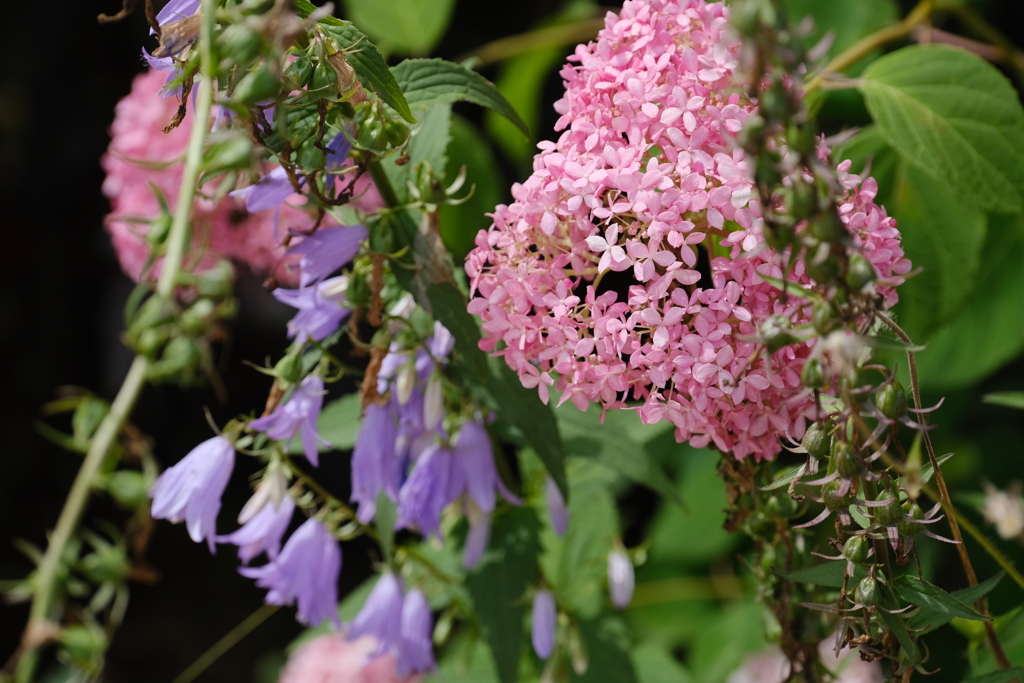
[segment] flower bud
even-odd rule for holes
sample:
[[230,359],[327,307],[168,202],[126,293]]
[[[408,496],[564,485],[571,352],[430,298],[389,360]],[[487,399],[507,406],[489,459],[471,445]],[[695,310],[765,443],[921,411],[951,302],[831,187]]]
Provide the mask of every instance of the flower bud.
[[557,620],[556,604],[552,595],[549,591],[539,591],[534,595],[532,610],[532,644],[537,656],[544,660],[548,659],[553,651]]
[[805,363],[801,373],[801,382],[806,387],[814,389],[820,389],[824,387],[824,378],[820,361],[816,358],[812,358]]
[[253,159],[253,152],[252,143],[246,138],[239,135],[213,143],[206,152],[205,158],[201,166],[202,170],[211,173],[242,169],[251,166]]
[[859,564],[866,562],[871,546],[867,538],[863,536],[851,536],[845,543],[843,547],[842,553],[845,558],[850,561]]
[[106,636],[100,628],[89,625],[71,625],[62,629],[57,639],[60,644],[75,666],[85,671],[96,671],[101,666],[103,654],[106,650],[108,644]]
[[635,583],[634,570],[632,562],[628,554],[621,549],[616,549],[609,553],[607,567],[609,592],[613,603],[619,610],[627,607],[631,601]]
[[263,43],[261,34],[251,26],[245,23],[235,23],[227,26],[220,35],[218,42],[219,52],[226,56],[222,61],[222,68],[227,69],[233,64],[239,64],[244,65],[256,58]]
[[554,480],[549,475],[546,479],[545,488],[547,507],[552,526],[558,536],[564,536],[567,529],[569,513],[563,497]]
[[104,545],[82,559],[80,569],[85,576],[96,583],[102,583],[108,581],[117,581],[127,575],[129,562],[125,549],[119,545]]
[[876,524],[884,526],[895,525],[901,520],[903,514],[901,506],[897,495],[885,490],[881,490],[876,497],[875,502],[888,501],[886,505],[879,507],[871,508],[874,520]]
[[236,102],[249,105],[273,99],[277,96],[281,86],[280,80],[272,72],[267,64],[263,64],[243,77],[234,90],[233,98]]
[[766,512],[787,519],[793,516],[797,510],[797,505],[795,501],[787,495],[772,495],[767,501],[764,508]]
[[424,425],[427,430],[433,430],[440,426],[445,413],[443,385],[440,373],[434,371],[428,379],[427,384],[424,394]]
[[859,253],[854,253],[849,259],[846,277],[846,284],[854,291],[861,291],[869,284],[875,280],[876,274],[874,267],[868,259],[863,255]]
[[196,275],[196,286],[200,295],[216,298],[222,298],[231,295],[234,272],[229,262],[221,259],[215,266]]
[[863,464],[851,450],[848,443],[837,441],[833,446],[831,457],[835,459],[835,469],[843,478],[850,479],[861,474],[863,470]]
[[398,147],[405,143],[410,138],[410,128],[406,123],[400,120],[391,119],[384,124],[385,133],[388,143],[393,147]]
[[790,326],[790,322],[786,317],[779,315],[773,315],[765,320],[760,327],[760,335],[766,347],[771,354],[788,345],[799,341],[787,331]]
[[274,373],[283,381],[290,384],[298,383],[302,378],[304,369],[301,348],[297,347],[280,359],[274,366]]
[[905,390],[899,382],[894,380],[890,383],[879,390],[876,397],[876,405],[883,415],[891,419],[897,419],[907,414],[907,399]]
[[898,522],[897,526],[899,533],[912,536],[921,533],[924,529],[924,524],[914,521],[924,519],[924,515],[923,511],[916,501],[908,500],[902,505],[902,510],[904,514],[903,518]]
[[129,509],[135,509],[142,505],[148,498],[148,490],[152,483],[144,473],[134,470],[117,470],[104,479],[103,486],[118,503]]
[[859,582],[855,590],[855,599],[857,603],[866,606],[871,607],[878,604],[879,592],[877,579],[867,577]]
[[187,310],[182,313],[181,320],[182,327],[187,334],[192,335],[199,335],[206,331],[210,322],[214,318],[216,311],[216,306],[212,300],[208,298],[201,298],[194,303]]
[[412,362],[406,362],[400,369],[397,378],[396,384],[398,401],[400,405],[404,405],[409,401],[417,379],[415,364]]
[[829,510],[835,511],[848,506],[853,503],[856,497],[857,482],[844,494],[839,496],[839,492],[842,482],[838,481],[832,481],[823,485],[821,492],[824,503]]
[[828,426],[821,423],[815,422],[808,427],[800,444],[808,454],[816,458],[822,458],[828,456],[831,452],[831,443],[832,439],[828,432]]
[[824,336],[830,332],[834,326],[836,321],[836,313],[834,307],[828,301],[819,301],[814,304],[812,312],[812,324],[814,328],[819,334]]

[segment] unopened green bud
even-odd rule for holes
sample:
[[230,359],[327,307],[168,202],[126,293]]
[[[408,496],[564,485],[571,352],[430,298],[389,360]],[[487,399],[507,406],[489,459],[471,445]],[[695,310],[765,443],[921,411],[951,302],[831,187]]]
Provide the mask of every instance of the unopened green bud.
[[844,478],[850,479],[862,473],[863,469],[863,464],[852,452],[848,444],[838,440],[833,447],[832,457],[836,462],[835,467],[836,471]]
[[257,56],[262,45],[262,38],[259,32],[252,27],[244,23],[235,23],[227,26],[221,34],[218,42],[221,54],[225,55],[225,67],[235,64],[247,64]]
[[795,123],[791,123],[787,129],[786,135],[787,145],[791,151],[804,155],[811,155],[815,152],[816,142],[814,132],[811,126],[807,125],[799,125]]
[[898,419],[907,414],[907,399],[905,390],[898,381],[894,380],[879,390],[876,397],[876,405],[883,415],[891,419]]
[[895,525],[902,519],[902,509],[897,494],[882,489],[875,498],[876,502],[888,501],[886,505],[878,507],[871,508],[874,520],[879,525],[884,526]]
[[806,261],[805,269],[807,274],[816,282],[823,285],[829,285],[835,282],[840,272],[839,266],[833,254],[829,253],[820,262],[813,258]]
[[353,306],[367,305],[369,301],[371,293],[365,275],[355,271],[349,278],[346,294],[347,301]]
[[[768,121],[775,121],[784,122],[789,120],[791,113],[791,103],[789,97],[781,83],[777,81],[767,90],[760,95],[759,109],[760,113]],[[764,3],[765,6],[770,6],[771,3]]]
[[815,209],[816,196],[814,186],[798,179],[794,181],[792,187],[788,188],[784,198],[787,213],[797,222],[801,221],[811,215]]
[[816,301],[813,307],[812,314],[812,324],[815,330],[822,336],[827,335],[834,327],[836,320],[836,312],[832,304],[826,301]]
[[846,507],[853,503],[856,498],[857,482],[855,482],[844,495],[839,494],[843,482],[836,480],[823,484],[821,492],[824,503],[829,510],[835,511]]
[[229,139],[217,142],[210,146],[202,165],[204,171],[214,173],[224,171],[241,169],[249,167],[252,162],[252,143],[247,139],[241,136],[234,136]]
[[866,257],[859,253],[855,253],[849,258],[848,269],[846,276],[846,283],[852,291],[860,291],[875,280],[876,275],[874,267]]
[[174,306],[166,299],[155,294],[149,298],[140,306],[133,319],[128,332],[138,334],[143,329],[156,327],[174,320],[175,312]]
[[81,560],[81,570],[84,575],[96,583],[102,583],[108,581],[116,581],[126,576],[129,568],[129,561],[124,548],[119,545],[109,545],[98,549]]
[[878,580],[868,577],[859,582],[855,591],[855,599],[858,604],[870,607],[877,605],[879,596]]
[[103,486],[119,504],[129,509],[135,509],[142,505],[148,498],[148,493],[151,483],[149,479],[144,473],[133,470],[118,470],[106,477]]
[[302,379],[304,368],[300,349],[297,349],[280,359],[274,367],[274,373],[284,381],[290,384],[298,383]]
[[162,328],[148,328],[141,331],[133,347],[138,353],[150,359],[154,359],[168,339],[168,335],[166,330]]
[[921,533],[924,529],[924,524],[912,520],[924,520],[924,515],[923,511],[916,501],[909,499],[901,506],[904,516],[897,525],[898,531],[902,534],[913,536]]
[[280,80],[272,72],[266,63],[261,65],[241,79],[233,93],[233,100],[243,104],[252,104],[273,99],[278,95],[281,85]]
[[769,513],[787,519],[793,516],[797,510],[797,505],[795,501],[787,495],[772,495],[765,504],[765,510]]
[[820,389],[824,387],[824,378],[820,361],[817,358],[808,360],[805,364],[801,372],[801,381],[805,387],[816,389]]
[[234,275],[233,269],[228,261],[223,260],[218,262],[215,266],[196,275],[196,286],[200,295],[215,298],[222,298],[231,295]]
[[86,625],[72,625],[62,629],[57,639],[64,651],[76,666],[86,671],[94,671],[99,665],[107,646],[107,638],[101,629]]
[[828,426],[815,421],[808,427],[801,442],[802,447],[811,455],[816,458],[822,458],[828,456],[831,451],[831,443],[832,439],[828,432]]
[[207,298],[201,298],[194,303],[181,315],[181,324],[183,329],[190,335],[198,335],[204,332],[208,327],[216,312],[216,306],[213,301]]
[[871,545],[867,538],[863,536],[852,536],[845,542],[842,552],[843,556],[848,560],[857,564],[863,563],[867,561]]
[[285,77],[300,87],[304,87],[308,85],[313,73],[313,66],[309,59],[303,57],[298,59],[288,66],[285,72]]
[[394,120],[388,120],[385,124],[385,133],[388,143],[393,147],[398,147],[406,142],[410,136],[410,128],[404,121],[392,119]]
[[172,339],[165,347],[159,364],[152,367],[159,377],[170,377],[181,372],[197,368],[201,362],[202,355],[193,340],[185,336],[180,336]]
[[81,440],[88,440],[94,435],[103,420],[109,412],[109,403],[92,395],[86,395],[81,398],[72,415],[72,428],[74,436]]

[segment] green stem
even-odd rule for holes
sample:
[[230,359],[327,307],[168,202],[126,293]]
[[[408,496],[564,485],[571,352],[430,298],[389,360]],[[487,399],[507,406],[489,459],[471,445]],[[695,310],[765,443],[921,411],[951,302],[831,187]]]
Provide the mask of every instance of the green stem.
[[190,665],[187,669],[174,679],[172,683],[190,683],[231,648],[278,610],[281,606],[264,604],[239,624]]
[[[140,355],[135,357],[109,412],[98,428],[72,486],[34,578],[33,600],[15,675],[15,683],[29,683],[33,680],[39,655],[39,649],[48,639],[41,634],[53,634],[49,622],[57,589],[56,580],[63,555],[78,526],[89,498],[94,481],[131,412],[145,383],[150,360]],[[213,98],[213,63],[211,50],[215,0],[202,0],[201,59],[204,75],[199,87],[196,116],[190,136],[179,197],[168,241],[168,249],[157,288],[158,296],[172,296],[187,244],[189,221],[193,204]]]
[[826,80],[824,74],[840,72],[850,67],[875,50],[893,41],[909,35],[915,27],[923,23],[929,19],[933,9],[933,0],[923,0],[900,22],[882,29],[863,38],[836,57],[823,68],[821,74],[813,78],[805,87],[805,94],[809,94],[823,86]]

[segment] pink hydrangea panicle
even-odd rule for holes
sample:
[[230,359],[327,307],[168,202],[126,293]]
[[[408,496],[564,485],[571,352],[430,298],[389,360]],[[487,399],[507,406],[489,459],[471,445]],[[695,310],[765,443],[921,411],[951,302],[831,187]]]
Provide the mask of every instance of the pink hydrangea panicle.
[[[626,400],[641,401],[637,411],[646,424],[668,419],[676,426],[676,438],[699,447],[712,445],[737,457],[772,458],[780,449],[777,434],[801,435],[814,412],[813,397],[799,379],[811,343],[788,345],[767,358],[763,346],[755,342],[760,325],[773,316],[783,316],[796,325],[809,321],[810,308],[792,297],[786,302],[759,274],[782,277],[782,260],[764,244],[761,211],[749,163],[734,137],[757,106],[745,97],[738,69],[740,43],[728,34],[728,7],[702,0],[626,0],[620,14],[609,13],[596,42],[578,46],[561,73],[567,90],[556,104],[558,141],[540,143],[531,177],[512,188],[513,203],[495,208],[492,228],[480,232],[465,265],[474,295],[468,309],[482,318],[482,349],[503,357],[526,387],[536,387],[545,402],[552,388],[583,411],[594,401],[606,409],[626,408]],[[874,264],[878,277],[874,285],[887,306],[896,302],[895,288],[909,269],[893,219],[874,203],[877,183],[851,175],[846,161],[837,168],[846,194],[840,212],[855,246]],[[788,277],[810,284],[801,261]]]
[[372,656],[379,648],[376,640],[371,636],[366,636],[350,641],[341,633],[330,633],[312,638],[292,654],[280,676],[279,683],[417,683],[424,678],[418,674],[399,678],[395,656],[389,653],[378,656]]

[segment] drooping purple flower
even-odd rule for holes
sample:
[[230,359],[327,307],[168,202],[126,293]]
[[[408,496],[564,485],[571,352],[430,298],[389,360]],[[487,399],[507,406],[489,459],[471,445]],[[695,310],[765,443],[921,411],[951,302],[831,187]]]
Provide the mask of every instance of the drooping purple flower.
[[297,338],[300,343],[308,338],[321,341],[338,329],[342,321],[352,312],[343,306],[348,280],[346,276],[337,276],[309,286],[293,290],[280,288],[274,289],[273,296],[282,302],[299,310],[288,324],[288,338]]
[[167,519],[174,523],[185,521],[188,532],[193,541],[198,542],[206,539],[211,552],[215,552],[216,521],[221,505],[221,499],[233,469],[235,450],[231,443],[220,435],[207,440],[197,446],[178,463],[164,471],[150,489],[149,495],[152,499],[151,516],[157,519]]
[[348,155],[352,147],[352,143],[344,133],[337,133],[326,146],[329,151],[327,155],[325,170],[329,172],[336,172],[341,170]]
[[[255,184],[229,193],[233,197],[244,199],[247,212],[254,213],[280,206],[287,198],[296,192],[291,182],[284,167],[278,166],[260,178]],[[305,182],[305,178],[301,175],[298,179],[301,187]]]
[[[161,26],[174,21],[178,21],[192,16],[196,13],[200,6],[200,0],[169,0],[156,16],[157,23]],[[151,29],[151,34],[155,33]]]
[[635,581],[633,564],[628,555],[622,549],[615,549],[608,555],[607,572],[609,591],[612,602],[619,610],[627,607],[631,601],[634,589]]
[[548,659],[553,651],[556,628],[557,617],[555,601],[550,591],[538,591],[534,596],[532,608],[532,643],[535,653],[542,659]]
[[397,433],[396,424],[389,407],[371,404],[367,408],[353,451],[352,462],[352,489],[351,500],[358,503],[357,517],[364,524],[373,519],[375,513],[377,497],[382,490],[393,500],[397,500],[402,474],[402,463],[396,452],[395,444]]
[[366,635],[372,636],[380,643],[372,656],[378,656],[388,651],[396,653],[400,646],[402,632],[403,588],[400,579],[391,572],[385,572],[378,580],[363,606],[349,628],[348,637],[351,641]]
[[320,521],[312,518],[304,523],[292,534],[277,557],[267,564],[260,567],[243,567],[238,570],[244,576],[256,579],[257,586],[268,589],[265,600],[268,604],[285,605],[297,601],[297,616],[299,621],[310,626],[317,626],[328,618],[337,628],[341,626],[337,611],[337,580],[340,572],[342,560],[340,545]]
[[288,400],[274,410],[271,414],[251,421],[248,426],[258,431],[264,431],[270,439],[290,441],[299,432],[305,456],[314,466],[318,466],[318,442],[327,448],[332,445],[318,435],[316,423],[322,408],[324,391],[323,381],[319,376],[309,375],[296,389]]
[[559,536],[564,536],[566,531],[569,519],[569,513],[563,497],[557,485],[549,475],[546,479],[545,487],[547,507],[552,526]]
[[367,237],[367,230],[361,225],[324,228],[306,237],[298,244],[290,249],[288,253],[302,255],[299,264],[301,270],[300,284],[304,287],[325,278],[353,259],[358,252],[363,240]]
[[435,666],[432,648],[432,614],[426,599],[421,591],[414,588],[407,593],[402,606],[401,621],[401,638],[397,656],[397,669],[399,677],[403,678],[413,672],[424,672],[433,670]]
[[291,496],[285,496],[278,507],[268,502],[248,521],[240,528],[231,534],[217,537],[217,542],[238,545],[239,559],[247,565],[251,560],[262,552],[266,552],[270,560],[276,559],[279,553],[283,536],[291,520],[295,506]]
[[461,492],[459,473],[454,468],[455,455],[451,449],[443,445],[435,443],[429,446],[420,456],[412,472],[399,491],[396,528],[417,528],[425,535],[433,534],[440,537],[440,519],[443,508],[458,498]]
[[466,510],[469,527],[463,551],[463,564],[466,569],[472,570],[477,566],[487,548],[489,542],[491,526],[491,513],[481,511],[471,499],[466,504]]

